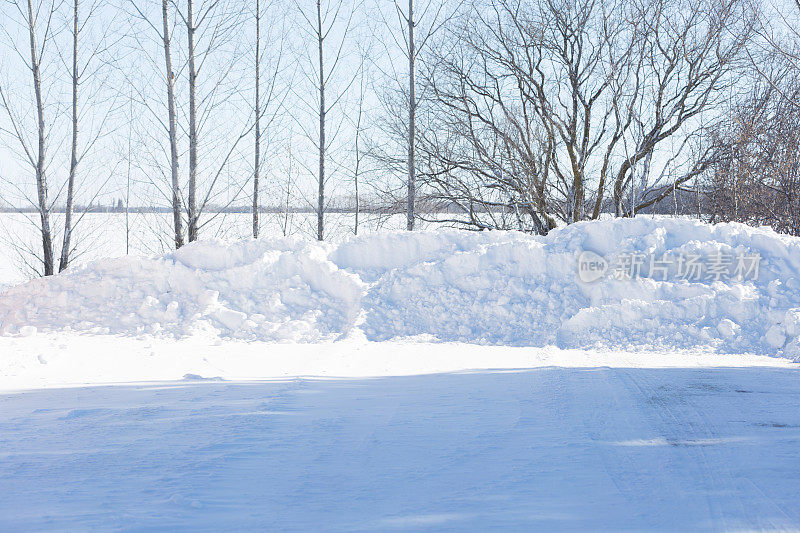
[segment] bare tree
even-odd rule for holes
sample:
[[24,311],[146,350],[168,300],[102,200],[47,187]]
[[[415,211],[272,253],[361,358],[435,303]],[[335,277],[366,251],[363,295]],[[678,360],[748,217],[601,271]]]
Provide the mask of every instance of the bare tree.
[[415,25],[414,12],[414,0],[409,0],[406,21],[408,28],[408,40],[409,80],[409,104],[408,108],[409,112],[408,127],[408,178],[407,193],[408,197],[407,202],[407,230],[414,230],[415,206],[415,143],[416,121],[415,116],[417,103],[416,99],[415,66],[417,51],[414,39],[414,29]]
[[189,157],[188,204],[187,208],[188,224],[188,239],[191,243],[197,239],[197,203],[196,199],[197,177],[197,104],[196,99],[197,77],[197,67],[195,61],[195,33],[197,29],[194,18],[194,0],[187,0],[187,7],[186,16],[184,20],[187,32],[188,50],[189,92]]
[[[648,176],[650,163],[659,146],[667,140],[679,138],[679,145],[688,146],[693,137],[687,127],[698,133],[702,131],[697,121],[702,115],[711,118],[709,111],[716,109],[728,98],[730,87],[737,82],[745,66],[745,50],[753,35],[752,11],[746,3],[730,0],[724,2],[680,2],[653,1],[637,6],[648,41],[644,53],[645,72],[648,80],[653,80],[643,95],[643,102],[635,117],[641,133],[630,154],[619,165],[614,181],[614,202],[618,214],[629,216],[664,199],[678,186],[693,179],[714,162],[715,152],[695,147],[696,152],[684,169],[668,179],[642,190],[637,200],[628,208],[623,207],[623,190],[635,187],[634,174],[636,163],[643,162],[642,176]],[[680,153],[674,149],[670,155],[674,160]]]
[[[149,85],[142,83],[142,68],[138,62],[132,60],[129,73],[124,66],[118,66],[125,85],[131,92],[130,97],[145,110],[144,115],[136,117],[141,121],[145,118],[152,119],[152,123],[145,124],[142,129],[144,136],[149,137],[149,141],[143,141],[136,163],[145,177],[170,205],[172,219],[168,235],[156,230],[161,248],[181,248],[184,243],[182,196],[180,177],[179,135],[176,94],[176,73],[180,72],[174,61],[174,44],[171,33],[175,22],[170,12],[174,8],[169,0],[162,0],[151,5],[143,2],[123,2],[123,7],[129,9],[131,31],[127,35],[131,42],[131,50],[138,52],[148,51],[152,48],[160,51],[151,55],[143,53],[149,67],[165,84],[165,99],[155,96]],[[143,22],[150,32],[137,31],[136,22]],[[161,159],[165,152],[169,162],[166,169]],[[162,181],[154,179],[152,175],[160,175],[167,187],[162,187]],[[147,168],[142,168],[141,159],[145,159]],[[159,8],[157,12],[149,12],[147,7],[154,9]],[[139,55],[128,54],[134,59]],[[164,147],[164,138],[169,147]]]
[[[201,10],[195,19],[194,6],[194,0],[186,0],[186,15],[181,14],[187,32],[188,76],[188,84],[189,100],[188,104],[189,162],[187,215],[188,222],[187,227],[189,243],[197,240],[198,236],[199,219],[202,208],[198,209],[197,190],[198,157],[198,110],[197,93],[198,85],[197,81],[199,70],[195,39],[197,31],[203,23],[215,17],[220,0],[215,0],[201,5]],[[223,30],[225,15],[212,24],[212,36],[204,53],[206,55],[213,49],[215,41]]]
[[132,161],[133,157],[132,153],[133,115],[133,105],[134,101],[131,94],[128,101],[130,110],[128,118],[128,129],[126,143],[126,157],[125,155],[126,165],[125,192],[125,235],[126,255],[130,255],[130,237],[131,233],[130,214],[131,189],[132,179]]
[[59,264],[59,272],[65,270],[69,264],[70,243],[72,232],[72,215],[74,199],[75,177],[78,164],[77,148],[78,138],[78,87],[79,83],[78,60],[79,10],[79,0],[73,0],[73,28],[72,35],[73,39],[72,62],[72,115],[71,120],[72,124],[70,168],[68,181],[64,236]]
[[[10,147],[19,157],[24,166],[29,165],[35,178],[35,199],[23,181],[13,178],[6,180],[11,190],[4,200],[21,213],[40,232],[41,244],[35,249],[19,242],[18,252],[31,255],[34,260],[23,260],[28,269],[38,275],[48,275],[65,270],[78,250],[75,231],[87,209],[76,205],[78,192],[85,195],[91,179],[77,182],[77,167],[107,132],[106,125],[115,108],[114,98],[109,96],[105,68],[108,58],[108,32],[85,30],[99,4],[98,0],[91,1],[83,14],[83,5],[77,2],[28,1],[8,4],[15,6],[18,18],[9,17],[2,28],[6,43],[19,61],[25,75],[14,78],[0,86],[0,105],[6,112],[8,127],[0,123],[0,134],[11,139]],[[88,81],[85,101],[92,104],[81,111],[78,98],[79,86]],[[80,143],[77,137],[82,114],[92,114]],[[26,78],[30,72],[33,82],[28,90],[13,86]],[[87,200],[91,203],[111,178],[110,170],[101,186]],[[34,207],[38,216],[36,222],[23,211],[30,209],[24,203]],[[60,223],[58,214],[64,208],[64,235],[58,234]],[[15,22],[26,33],[23,47],[21,35],[11,29]],[[115,163],[106,161],[105,167],[113,169]],[[70,94],[69,104],[61,95]],[[69,146],[69,157],[65,153],[64,146]]]
[[48,145],[47,124],[45,117],[45,104],[42,86],[41,65],[43,55],[54,39],[54,18],[58,5],[54,2],[40,2],[34,9],[33,0],[27,0],[24,4],[20,1],[16,0],[9,3],[16,11],[28,34],[29,54],[26,60],[21,50],[17,50],[31,74],[36,116],[36,147],[29,142],[23,122],[23,118],[14,112],[7,92],[0,85],[0,99],[9,119],[11,130],[7,132],[18,142],[25,156],[25,160],[30,164],[34,172],[36,187],[36,202],[39,218],[39,230],[41,235],[42,253],[41,257],[42,273],[46,276],[54,274],[55,263],[50,215],[51,207],[48,195],[48,181],[46,173]]
[[294,184],[294,159],[293,155],[292,144],[288,142],[287,147],[287,163],[285,187],[280,192],[280,196],[281,200],[279,212],[279,218],[278,222],[284,237],[290,234],[292,219],[292,191]]
[[[36,21],[33,11],[32,0],[27,0],[27,17],[30,41],[30,63],[33,79],[36,103],[36,108],[38,123],[38,143],[36,163],[36,172],[37,192],[41,222],[41,229],[43,248],[44,276],[54,274],[54,258],[49,213],[47,180],[45,173],[45,159],[46,147],[44,109],[40,72],[40,65],[41,51],[37,48],[36,37]],[[48,28],[54,9],[49,9],[47,24]],[[48,31],[44,32],[43,45],[47,42]]]
[[[169,132],[171,168],[170,174],[171,189],[168,195],[173,208],[173,225],[176,230],[176,247],[183,244],[183,212],[189,241],[197,240],[201,229],[242,196],[246,186],[250,183],[249,176],[223,187],[224,180],[232,175],[232,164],[244,162],[245,154],[240,145],[254,128],[251,100],[247,92],[251,86],[239,66],[243,56],[239,30],[246,18],[244,13],[233,0],[215,0],[197,5],[192,1],[185,4],[185,12],[168,0],[162,3],[162,28],[157,30],[143,4],[131,3],[135,16],[156,31],[169,64],[167,76],[168,88],[166,101],[152,102],[152,96],[145,86],[137,88],[136,97],[154,120]],[[180,181],[180,145],[184,133],[188,137],[187,194],[183,195]],[[182,47],[170,37],[170,10],[174,7],[175,15],[187,32],[186,46]],[[148,146],[149,166],[156,172],[145,172],[146,176],[160,174],[160,142],[150,134],[155,146]],[[127,38],[146,61],[150,59],[147,38],[134,33]],[[133,85],[141,85],[141,79],[133,73],[126,75],[126,80]],[[161,191],[160,185],[150,177],[152,185]],[[163,117],[162,104],[167,110],[167,121]],[[214,212],[201,221],[202,215],[208,211]],[[178,96],[185,89],[187,95],[185,99]],[[222,207],[218,203],[220,198],[224,198]]]
[[358,235],[360,210],[359,180],[363,171],[362,165],[364,156],[362,144],[362,138],[364,127],[364,109],[367,84],[366,59],[369,53],[367,50],[362,49],[360,56],[358,93],[356,106],[357,106],[355,123],[353,124],[354,130],[354,164],[353,168],[354,202],[353,206],[354,212],[353,234]]
[[[793,8],[788,8],[785,2],[768,3],[766,7],[755,12],[757,21],[756,28],[757,37],[747,51],[751,61],[751,68],[785,99],[789,100],[794,106],[800,107],[800,102],[795,95],[783,93],[783,86],[780,81],[786,76],[792,77],[793,73],[800,72],[800,4],[800,0],[792,0]],[[776,59],[780,60],[780,68],[776,68]]]
[[[247,150],[239,146],[253,131],[258,121],[260,139],[265,125],[262,120],[273,98],[280,64],[278,60],[266,95],[260,95],[260,112],[256,113],[248,92],[252,86],[240,63],[246,58],[240,37],[249,11],[235,1],[217,0],[202,3],[196,12],[193,0],[187,3],[186,14],[180,13],[187,30],[188,111],[189,155],[189,173],[186,209],[189,241],[197,240],[200,230],[242,197],[245,189],[250,182],[249,178],[223,186],[223,180],[235,164],[244,164]],[[224,203],[201,222],[201,218],[224,195]],[[209,70],[204,66],[211,62],[219,66],[217,70]],[[274,112],[270,120],[277,116]]]
[[[79,88],[86,77],[96,76],[106,60],[104,54],[107,50],[108,32],[104,32],[94,45],[87,47],[88,55],[83,62],[80,57],[79,42],[82,33],[100,5],[100,0],[95,0],[89,4],[85,15],[81,20],[80,13],[81,0],[73,0],[71,23],[72,48],[70,70],[71,96],[71,115],[70,120],[71,132],[69,172],[67,183],[63,239],[59,264],[59,272],[64,271],[69,265],[74,248],[73,236],[77,222],[73,220],[77,190],[76,179],[79,165],[97,141],[103,136],[105,123],[114,110],[113,99],[110,105],[102,105],[99,101],[98,91],[88,96],[95,96],[95,101],[92,109],[94,121],[100,125],[88,136],[82,149],[79,145],[79,124],[81,117],[79,105]],[[100,89],[104,88],[101,82]]]
[[[316,144],[318,160],[317,177],[317,199],[316,203],[317,219],[317,240],[324,240],[324,225],[326,205],[325,193],[327,180],[326,169],[327,151],[334,136],[329,134],[327,127],[327,116],[340,102],[355,79],[355,75],[330,99],[326,99],[328,89],[347,53],[347,48],[356,10],[354,4],[347,0],[317,0],[314,5],[314,12],[310,13],[297,3],[298,10],[305,24],[304,29],[313,40],[315,47],[315,57],[313,68],[305,73],[306,77],[313,85],[317,97],[313,105],[308,105],[318,122],[316,135],[307,135]],[[331,47],[332,59],[326,64],[326,47]],[[334,45],[328,45],[332,40]]]
[[[383,95],[385,112],[389,117],[389,124],[384,124],[382,133],[391,137],[401,146],[404,153],[401,171],[399,158],[373,146],[370,150],[371,157],[381,160],[390,172],[405,173],[403,206],[406,214],[406,230],[414,230],[417,205],[417,167],[416,150],[418,97],[417,92],[417,61],[428,43],[458,12],[464,0],[453,1],[431,0],[409,0],[405,8],[396,0],[392,4],[393,16],[388,16],[381,10],[386,35],[379,36],[378,40],[384,44],[385,56],[392,57],[396,49],[404,56],[408,68],[407,72],[400,72],[394,69],[394,61],[390,62],[391,66],[377,65],[389,87],[387,93]],[[403,128],[393,123],[401,118],[397,115],[403,107]],[[390,200],[390,203],[398,204],[398,200]],[[382,192],[387,195],[388,190]]]
[[180,248],[184,243],[181,213],[181,193],[179,177],[179,164],[175,102],[175,77],[172,65],[172,59],[169,14],[169,0],[162,0],[162,18],[163,28],[161,36],[163,44],[165,64],[165,77],[167,92],[168,122],[168,129],[170,149],[170,165],[173,223],[175,249]]
[[318,192],[317,231],[317,240],[322,241],[324,237],[324,215],[325,155],[326,142],[325,131],[325,118],[326,114],[325,99],[325,93],[326,79],[324,65],[324,42],[328,32],[323,32],[323,22],[321,6],[321,0],[317,0],[316,4],[317,20],[316,34],[317,38],[319,63],[318,65],[319,81],[318,89],[319,93],[319,159]]
[[711,221],[736,221],[756,225],[771,225],[775,230],[800,236],[800,138],[796,135],[800,125],[800,108],[793,103],[800,97],[800,71],[780,79],[760,76],[774,68],[785,69],[785,59],[779,52],[768,58],[762,58],[756,78],[750,91],[734,100],[726,110],[725,119],[706,131],[706,139],[721,154],[703,175],[702,186],[705,213]]
[[261,133],[260,124],[261,112],[260,89],[260,74],[261,32],[260,25],[261,13],[260,0],[256,0],[255,13],[256,30],[255,31],[255,95],[254,106],[255,122],[253,186],[252,211],[252,233],[254,238],[258,238],[259,234],[259,196],[260,150]]
[[[254,11],[255,26],[254,81],[253,107],[254,121],[253,166],[252,229],[253,238],[259,237],[261,207],[260,198],[264,158],[271,154],[265,153],[278,136],[276,131],[284,116],[284,105],[289,92],[291,75],[286,72],[284,57],[285,35],[283,20],[279,20],[278,9],[282,4],[275,2],[268,2],[264,5],[260,0],[256,0]],[[269,11],[272,23],[266,35],[262,35],[261,18]],[[266,38],[267,45],[262,46]]]
[[702,118],[711,119],[743,65],[743,48],[752,34],[746,4],[741,0],[688,2],[681,0],[621,0],[599,3],[592,0],[546,0],[533,6],[518,0],[495,0],[488,6],[476,2],[458,26],[452,28],[426,58],[423,86],[432,96],[424,101],[427,125],[421,132],[420,148],[428,166],[423,178],[429,195],[452,213],[439,219],[474,228],[498,227],[545,233],[560,221],[568,223],[599,216],[608,206],[606,199],[610,188],[616,215],[629,216],[666,198],[675,187],[701,174],[715,155],[697,144]]

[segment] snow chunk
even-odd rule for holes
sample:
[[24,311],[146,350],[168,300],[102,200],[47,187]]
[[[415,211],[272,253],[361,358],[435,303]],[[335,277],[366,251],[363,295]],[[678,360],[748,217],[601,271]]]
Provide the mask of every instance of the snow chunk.
[[27,325],[29,326],[23,326],[19,328],[19,334],[24,337],[28,337],[36,335],[37,331],[37,329],[35,326],[31,326]]
[[213,316],[224,326],[231,330],[237,330],[247,319],[247,314],[222,307],[214,312]]
[[733,339],[737,335],[741,328],[736,323],[729,319],[726,318],[721,320],[717,326],[718,332],[726,339]]

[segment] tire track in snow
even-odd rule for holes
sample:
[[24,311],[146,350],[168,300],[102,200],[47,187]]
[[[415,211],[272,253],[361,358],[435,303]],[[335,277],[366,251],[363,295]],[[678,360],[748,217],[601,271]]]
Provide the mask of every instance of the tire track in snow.
[[[657,381],[647,376],[657,376],[661,374],[621,368],[618,374],[627,386],[657,408],[650,412],[664,439],[664,447],[675,451],[680,450],[680,455],[691,459],[700,469],[702,477],[692,476],[691,479],[707,480],[710,486],[703,490],[708,507],[711,525],[721,524],[723,530],[738,530],[744,527],[778,531],[792,526],[796,522],[782,506],[769,496],[749,477],[742,477],[732,472],[730,465],[737,462],[733,455],[735,446],[756,446],[760,444],[743,442],[735,436],[723,434],[713,419],[723,417],[726,413],[709,413],[709,408],[713,409],[715,399],[726,391],[715,384],[725,380],[715,379],[714,372],[720,372],[725,370],[692,370],[691,379],[670,383]],[[737,516],[740,522],[731,523],[732,518]],[[691,463],[682,460],[680,464],[684,467]],[[765,507],[772,509],[772,513],[763,512]],[[776,521],[775,515],[780,516],[786,520]],[[706,400],[702,405],[695,398]],[[674,375],[667,372],[666,377]],[[756,490],[747,490],[746,486]]]
[[[676,454],[692,460],[700,469],[702,473],[701,480],[708,480],[711,485],[710,490],[703,490],[711,523],[722,523],[724,530],[729,530],[726,520],[726,514],[719,509],[719,504],[711,497],[712,493],[716,493],[720,488],[713,470],[710,465],[704,449],[704,445],[693,445],[700,442],[698,436],[706,442],[712,442],[719,437],[706,425],[688,417],[683,413],[679,416],[666,398],[658,389],[664,385],[655,385],[643,376],[634,377],[630,370],[620,369],[619,374],[629,389],[635,390],[642,399],[656,407],[651,412],[652,417],[666,442],[671,448],[676,448]],[[736,491],[729,486],[727,489],[736,494],[738,507],[744,509],[740,497]],[[697,408],[692,408],[691,412],[697,418]],[[690,431],[683,430],[687,425]],[[677,453],[677,449],[681,449],[681,453]],[[681,464],[687,464],[682,459]],[[701,438],[700,432],[705,433]]]
[[[670,507],[660,504],[652,506],[652,502],[662,502],[665,494],[674,494],[676,488],[668,476],[653,475],[651,456],[640,454],[642,450],[636,447],[613,444],[630,440],[632,429],[639,435],[653,429],[652,421],[640,408],[641,403],[636,400],[637,394],[632,394],[628,388],[619,386],[619,369],[605,367],[582,371],[576,375],[582,378],[569,389],[583,393],[591,386],[594,390],[582,400],[576,395],[573,402],[587,401],[586,412],[591,414],[584,422],[584,430],[588,439],[592,441],[603,468],[616,489],[635,509],[643,509],[639,518],[642,523],[648,523],[652,527],[669,523],[669,517],[663,509]],[[643,502],[649,503],[643,507]]]

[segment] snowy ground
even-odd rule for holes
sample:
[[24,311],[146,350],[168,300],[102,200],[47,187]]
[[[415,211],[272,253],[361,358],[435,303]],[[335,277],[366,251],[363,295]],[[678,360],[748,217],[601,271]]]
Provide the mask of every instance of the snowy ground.
[[[283,531],[496,530],[769,530],[800,530],[800,364],[800,309],[800,240],[739,226],[637,218],[571,226],[542,239],[511,233],[405,232],[374,235],[322,245],[296,239],[197,243],[170,255],[101,260],[67,274],[0,291],[0,531],[57,530],[278,530]],[[640,251],[654,256],[756,252],[762,257],[760,275],[751,279],[681,279],[673,269],[661,278],[577,280],[575,268],[582,249],[611,259]],[[0,263],[0,283],[19,281],[5,275]]]
[[[47,387],[0,392],[0,530],[79,529],[242,529],[359,531],[416,530],[781,530],[800,529],[800,374],[796,365],[777,358],[696,353],[607,353],[443,344],[341,343],[301,347],[241,343],[205,347],[185,341],[170,356],[167,346],[128,339],[80,338],[71,341],[39,338],[27,348],[21,339],[1,339],[3,352],[13,354],[15,378],[4,383]],[[109,385],[75,386],[78,378],[120,377],[139,366],[129,377],[170,380]],[[202,380],[219,374],[227,380]],[[6,360],[3,375],[12,373]]]

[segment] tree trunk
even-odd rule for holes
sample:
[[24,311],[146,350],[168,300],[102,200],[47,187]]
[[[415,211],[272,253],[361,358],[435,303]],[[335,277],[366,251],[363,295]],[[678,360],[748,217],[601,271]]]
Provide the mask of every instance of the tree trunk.
[[131,182],[131,135],[129,131],[128,140],[128,156],[126,178],[126,187],[125,210],[125,220],[126,242],[126,255],[130,255],[130,204]]
[[407,217],[407,230],[414,230],[415,208],[415,115],[416,109],[415,86],[415,57],[414,28],[413,0],[409,0],[408,24],[409,38],[409,119],[408,152]]
[[54,271],[54,259],[47,193],[47,187],[45,171],[46,157],[46,144],[44,110],[41,87],[40,69],[35,32],[35,20],[32,4],[32,0],[28,0],[27,4],[28,14],[28,25],[30,42],[31,68],[33,77],[38,123],[38,153],[35,171],[36,175],[38,204],[40,217],[43,252],[42,258],[45,276],[53,275]]
[[67,190],[64,235],[59,266],[59,272],[64,271],[68,266],[71,249],[72,223],[72,218],[74,202],[74,188],[76,172],[78,164],[77,155],[78,127],[78,42],[79,0],[74,0],[73,7],[73,40],[72,85],[72,138],[70,167]]
[[186,22],[187,26],[188,46],[189,90],[189,187],[187,212],[188,218],[188,239],[190,243],[198,238],[196,199],[197,144],[196,103],[196,79],[194,34],[196,29],[193,24],[193,0],[187,0],[187,15]]
[[[354,208],[355,210],[354,217],[354,234],[358,235],[360,207],[359,192],[359,183],[360,161],[361,159],[359,143],[361,118],[361,104],[359,104],[359,111],[357,129],[355,144],[356,156],[354,176],[354,200],[355,204]],[[363,93],[361,97],[363,100]]]
[[319,94],[320,98],[319,119],[319,172],[318,195],[317,228],[317,237],[320,242],[324,237],[324,191],[325,169],[325,84],[323,54],[323,41],[324,37],[322,29],[321,0],[317,0],[317,19],[318,25],[317,29],[319,61]]
[[178,172],[179,167],[177,141],[177,133],[174,90],[174,74],[172,70],[169,29],[168,10],[169,0],[162,0],[163,40],[166,67],[168,102],[168,111],[170,146],[173,219],[176,250],[184,244],[183,240],[180,198],[180,188]]
[[260,1],[256,0],[256,42],[255,65],[255,134],[254,157],[253,194],[252,214],[253,232],[253,237],[258,239],[259,229],[259,183],[260,161],[260,116],[261,112],[260,99]]

